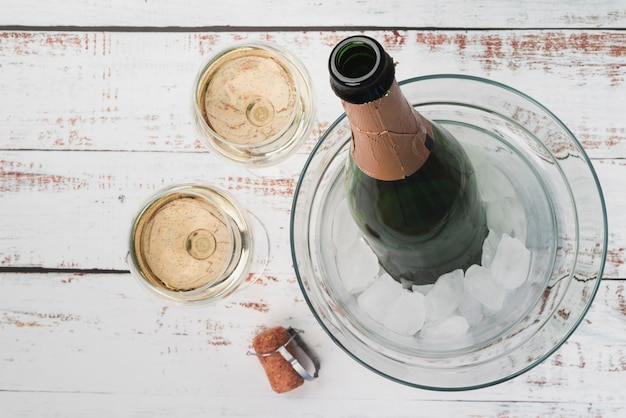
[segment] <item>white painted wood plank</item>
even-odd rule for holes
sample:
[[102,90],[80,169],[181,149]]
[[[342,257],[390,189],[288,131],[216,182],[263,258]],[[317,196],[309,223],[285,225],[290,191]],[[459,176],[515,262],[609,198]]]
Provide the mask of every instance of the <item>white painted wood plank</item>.
[[[213,54],[234,42],[270,41],[287,48],[303,62],[311,74],[318,99],[317,136],[341,113],[341,107],[329,87],[326,63],[332,46],[352,32],[206,33],[4,32],[0,37],[0,149],[197,151],[204,148],[192,127],[191,104],[193,81],[201,63]],[[622,93],[626,82],[626,34],[622,31],[559,31],[375,31],[366,33],[381,40],[397,62],[398,79],[437,73],[457,73],[489,78],[509,85],[533,97],[555,113],[576,134],[592,158],[626,158],[626,121],[620,111],[626,107],[626,96]]]
[[[129,275],[1,274],[0,279],[0,401],[2,416],[57,414],[62,416],[121,415],[197,415],[214,411],[214,415],[267,417],[272,416],[290,416],[297,410],[311,417],[343,417],[414,416],[416,410],[427,416],[448,416],[457,407],[456,416],[548,416],[616,416],[625,409],[622,386],[626,373],[626,337],[618,331],[626,319],[624,300],[626,290],[623,281],[604,281],[587,318],[566,344],[541,365],[511,381],[485,389],[467,392],[443,393],[414,389],[388,381],[360,366],[333,344],[312,317],[293,278],[285,275],[250,285],[217,305],[199,309],[166,307],[139,288]],[[319,379],[284,395],[273,394],[257,359],[245,355],[254,337],[264,326],[294,326],[305,330],[304,338],[320,358],[322,365]]]
[[[229,191],[262,222],[270,233],[271,259],[279,273],[291,271],[289,235],[289,217],[294,190],[297,183],[296,176],[280,179],[256,176],[246,170],[220,160],[210,153],[190,152],[84,152],[12,151],[3,153],[0,159],[0,228],[0,266],[34,266],[87,269],[92,268],[123,270],[127,268],[128,233],[133,218],[143,203],[159,189],[180,182],[197,179]],[[625,278],[626,216],[622,179],[626,178],[626,163],[622,159],[593,161],[605,194],[610,234],[605,277]],[[293,159],[303,163],[306,155],[300,154]]]
[[431,418],[470,417],[553,417],[582,418],[591,417],[620,418],[626,409],[620,402],[592,403],[581,400],[577,402],[561,402],[554,400],[542,402],[476,401],[409,400],[405,398],[380,400],[376,398],[360,399],[331,399],[319,398],[312,400],[306,398],[264,397],[249,393],[242,393],[215,400],[204,395],[158,395],[94,394],[38,393],[36,398],[31,394],[5,392],[0,394],[0,412],[4,411],[9,416],[30,416],[34,414],[40,418],[58,417],[60,411],[65,418],[104,417],[135,417],[174,418],[183,416],[187,418],[224,417],[274,418],[283,417],[294,417],[293,413],[309,418],[377,418],[391,416],[395,418],[414,418],[417,414]]
[[[141,203],[158,188],[185,179],[200,178],[232,191],[271,231],[271,255],[265,275],[218,306],[195,310],[167,308],[137,287],[129,274],[0,274],[0,416],[232,416],[271,417],[301,415],[314,417],[443,416],[624,416],[626,405],[622,389],[626,368],[626,341],[620,332],[626,320],[624,280],[604,281],[589,316],[566,345],[540,366],[514,380],[492,388],[464,393],[439,393],[412,389],[384,380],[350,360],[321,330],[304,303],[293,273],[289,252],[288,219],[295,176],[281,181],[261,178],[212,157],[195,137],[188,110],[191,82],[202,60],[235,40],[269,40],[288,47],[305,62],[312,74],[319,97],[318,127],[298,158],[303,158],[315,139],[341,111],[337,101],[327,87],[326,60],[333,43],[352,32],[319,32],[319,28],[310,31],[278,32],[113,33],[109,32],[0,32],[0,266],[126,269],[127,234],[131,219]],[[626,240],[623,185],[626,151],[626,126],[623,118],[626,44],[622,30],[567,30],[563,28],[625,28],[626,5],[616,0],[558,2],[494,0],[481,3],[458,0],[418,3],[364,1],[357,17],[350,13],[351,2],[222,2],[108,1],[79,0],[70,8],[66,3],[0,0],[0,25],[199,26],[253,25],[274,26],[376,25],[480,28],[559,28],[554,30],[494,31],[374,31],[396,58],[399,78],[445,71],[477,75],[505,82],[535,97],[558,115],[581,140],[593,159],[606,195],[610,230],[606,277],[623,278]],[[306,338],[323,360],[321,379],[286,395],[273,395],[256,360],[244,355],[259,327],[281,324],[305,328]]]
[[35,0],[3,0],[0,4],[0,25],[31,25],[40,26],[63,25],[94,26],[291,26],[378,26],[405,27],[459,27],[468,28],[505,27],[509,28],[522,27],[623,27],[626,19],[626,8],[623,2],[616,0],[600,0],[592,2],[577,0],[565,2],[554,0],[547,1],[531,0],[523,2],[512,0],[489,0],[478,2],[465,0],[413,1],[390,0],[382,1],[369,0],[356,2],[342,0],[260,1],[232,0],[225,2],[195,0],[177,1],[112,0],[105,2],[90,0],[73,1],[71,7],[61,0],[42,2]]
[[[44,152],[25,151],[21,152],[4,152],[0,159],[0,214],[2,235],[0,239],[0,266],[39,266],[57,268],[76,268],[127,269],[126,259],[130,228],[133,218],[145,202],[159,190],[177,183],[197,180],[231,192],[239,202],[261,221],[270,232],[271,256],[280,260],[282,271],[290,269],[289,233],[289,213],[296,180],[294,176],[284,179],[259,177],[246,170],[220,160],[208,153]],[[304,164],[305,155],[292,157],[301,161],[300,166]]]
[[595,160],[593,163],[595,169],[602,189],[606,204],[608,227],[608,242],[607,261],[605,266],[604,277],[613,277],[626,278],[626,267],[625,263],[626,259],[626,209],[626,194],[624,191],[624,181],[626,175],[621,172],[626,166],[626,161],[623,159],[608,160]]

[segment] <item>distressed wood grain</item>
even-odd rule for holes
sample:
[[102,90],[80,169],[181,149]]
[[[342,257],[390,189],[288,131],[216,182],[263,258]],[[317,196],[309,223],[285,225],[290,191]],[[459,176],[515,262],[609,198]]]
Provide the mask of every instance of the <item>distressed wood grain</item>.
[[[294,280],[286,275],[261,283],[251,283],[218,305],[199,309],[183,309],[164,305],[140,289],[130,275],[4,274],[0,277],[3,290],[0,294],[0,333],[3,345],[0,360],[0,408],[6,417],[25,410],[44,416],[50,406],[56,415],[71,416],[96,412],[95,405],[103,407],[102,411],[133,414],[169,411],[175,399],[187,401],[181,410],[201,414],[216,407],[220,415],[269,416],[294,403],[307,412],[307,416],[377,416],[391,413],[395,416],[413,416],[416,407],[427,416],[444,416],[462,405],[464,416],[615,416],[626,407],[621,383],[626,372],[626,337],[616,330],[626,321],[625,287],[622,281],[604,281],[588,315],[569,341],[543,363],[522,376],[500,385],[468,392],[443,393],[414,389],[388,381],[360,366],[330,341],[310,314]],[[303,337],[323,361],[320,378],[283,397],[272,392],[256,359],[245,355],[254,336],[262,329],[276,324],[298,327],[305,331]],[[34,393],[44,394],[26,406],[21,402]],[[341,382],[342,390],[336,390],[336,382]],[[60,402],[71,398],[77,402]]]
[[[281,273],[291,270],[289,238],[289,221],[292,199],[297,180],[296,176],[285,178],[259,177],[243,169],[224,162],[207,152],[87,152],[9,151],[0,156],[0,215],[3,237],[0,241],[0,267],[30,267],[127,270],[128,233],[133,218],[147,199],[161,189],[180,182],[196,180],[230,191],[242,205],[260,220],[270,235],[270,256]],[[619,226],[626,224],[625,197],[620,179],[626,178],[626,162],[621,159],[594,160],[594,165],[604,190],[610,229],[605,278],[626,278],[625,253],[626,231]],[[304,161],[306,154],[301,154],[293,157]]]
[[530,0],[523,2],[512,0],[487,0],[479,3],[465,0],[451,0],[407,2],[398,0],[378,1],[368,0],[355,3],[347,0],[289,1],[251,2],[244,0],[232,0],[228,2],[189,0],[182,2],[139,0],[113,0],[106,2],[87,0],[73,1],[71,10],[66,9],[66,3],[59,0],[43,3],[33,0],[3,0],[0,5],[3,12],[0,18],[0,25],[54,26],[59,25],[89,26],[176,27],[204,26],[285,27],[318,26],[326,27],[347,26],[502,28],[519,28],[572,27],[576,28],[623,27],[626,19],[626,6],[618,0],[600,0],[592,2],[577,0],[567,2]]
[[[231,2],[114,0],[103,2],[81,0],[71,3],[0,0],[0,416],[220,416],[271,417],[299,415],[314,417],[512,416],[619,417],[626,415],[626,399],[622,388],[626,369],[626,291],[625,287],[626,199],[622,184],[626,174],[626,123],[622,115],[626,102],[626,5],[618,0],[587,2],[488,0],[484,2],[445,0],[436,2],[364,1]],[[555,113],[577,137],[590,156],[604,190],[609,221],[609,243],[605,276],[589,314],[567,343],[542,364],[510,382],[470,392],[442,393],[412,389],[386,380],[360,366],[332,343],[311,314],[295,279],[289,249],[289,216],[297,175],[294,166],[299,168],[319,137],[342,111],[328,86],[326,60],[337,40],[362,30],[379,39],[395,58],[399,79],[435,73],[461,73],[489,78],[509,85],[533,97]],[[265,271],[219,305],[196,309],[170,307],[141,289],[127,269],[128,233],[134,215],[147,198],[166,185],[196,179],[229,190],[259,219],[269,234],[270,255]],[[278,177],[233,166],[211,155],[193,130],[190,110],[193,80],[203,60],[234,42],[269,41],[290,49],[310,71],[318,100],[315,131],[292,161],[289,174]],[[322,359],[321,378],[288,394],[273,394],[256,359],[245,354],[259,330],[279,324],[305,329],[304,338]]]
[[[307,31],[303,32],[197,33],[25,32],[0,32],[0,149],[159,151],[195,151],[205,149],[193,128],[191,106],[194,77],[204,60],[232,43],[268,41],[287,48],[301,60],[311,75],[318,104],[316,135],[320,134],[343,111],[329,87],[326,63],[331,49],[340,39],[354,33],[349,31],[335,32]],[[367,33],[381,40],[397,62],[397,79],[440,73],[457,73],[489,78],[509,85],[533,97],[549,109],[569,127],[593,158],[626,158],[626,123],[616,110],[626,108],[626,95],[622,94],[626,81],[626,35],[623,31],[561,30],[501,31],[407,31],[376,31]]]
[[[7,411],[19,415],[36,411],[39,417],[45,418],[59,416],[53,411],[63,411],[66,417],[105,416],[129,416],[172,417],[183,409],[187,417],[232,416],[259,418],[275,418],[287,407],[295,409],[308,408],[302,415],[308,418],[345,418],[357,416],[363,417],[367,416],[378,417],[393,415],[398,418],[413,418],[417,412],[435,418],[444,418],[465,416],[474,418],[481,417],[521,417],[530,418],[559,417],[575,418],[580,417],[621,417],[625,408],[619,403],[596,404],[584,401],[564,403],[556,401],[534,402],[444,401],[437,399],[417,400],[395,399],[390,401],[371,398],[354,400],[321,398],[311,402],[303,396],[299,400],[285,399],[281,401],[252,393],[236,394],[229,397],[227,403],[220,399],[216,402],[211,398],[186,395],[151,395],[137,394],[131,395],[114,393],[96,394],[41,393],[34,404],[30,395],[23,393],[0,393],[0,399]],[[244,405],[255,405],[253,412]]]
[[[281,239],[274,238],[277,253],[287,250],[287,219],[295,175],[282,182],[255,177],[210,155],[193,130],[189,103],[195,71],[206,57],[236,40],[267,40],[291,47],[311,72],[318,98],[317,127],[295,160],[301,165],[318,137],[341,112],[339,103],[327,87],[325,62],[329,49],[348,32],[332,32],[220,34],[176,33],[161,34],[45,32],[6,32],[0,36],[0,57],[4,76],[0,80],[0,148],[5,149],[0,164],[0,192],[6,201],[0,208],[7,222],[0,260],[3,266],[125,269],[126,229],[142,200],[158,189],[179,180],[200,179],[235,191],[245,199],[272,196],[270,203],[258,209],[272,231],[280,218]],[[623,158],[626,147],[624,118],[616,117],[615,110],[626,106],[626,96],[622,95],[624,40],[623,32],[599,31],[468,32],[452,31],[379,31],[371,34],[381,39],[398,61],[398,79],[433,72],[459,72],[489,77],[515,86],[548,105],[575,132],[600,169],[601,182],[607,185],[610,225],[621,225],[623,195],[614,179],[622,177],[623,166],[617,158]],[[624,277],[624,237],[619,229],[611,229],[607,277]],[[155,65],[155,57],[166,53],[168,65]],[[618,72],[609,71],[613,62]],[[422,62],[427,55],[428,69]]]
[[291,268],[288,231],[291,201],[296,182],[295,178],[261,178],[246,170],[218,160],[210,153],[78,152],[13,151],[3,153],[0,157],[0,219],[3,219],[0,243],[0,267],[26,267],[128,270],[126,259],[131,224],[137,213],[150,197],[163,188],[182,182],[197,181],[228,191],[270,231],[271,257],[279,259],[283,272]]

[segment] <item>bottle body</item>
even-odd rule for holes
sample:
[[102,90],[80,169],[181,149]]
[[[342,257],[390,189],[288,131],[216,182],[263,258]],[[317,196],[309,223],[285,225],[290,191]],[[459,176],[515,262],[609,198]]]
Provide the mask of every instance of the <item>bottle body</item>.
[[366,37],[358,36],[344,40],[334,49],[330,59],[331,87],[342,100],[352,131],[351,148],[345,171],[345,190],[350,209],[354,218],[384,269],[397,280],[421,284],[434,283],[440,275],[458,269],[466,269],[472,264],[480,264],[483,242],[488,233],[485,212],[479,197],[475,174],[471,162],[459,142],[446,130],[423,117],[405,98],[395,80],[395,70],[391,58],[376,41]]
[[349,154],[344,175],[344,183],[348,204],[353,217],[385,270],[398,281],[407,280],[417,285],[434,283],[440,275],[458,269],[465,269],[473,264],[480,264],[483,242],[487,234],[485,213],[477,192],[476,177],[466,154],[456,139],[442,128],[433,124],[434,145],[423,167],[405,179],[390,181],[373,178],[363,172]]

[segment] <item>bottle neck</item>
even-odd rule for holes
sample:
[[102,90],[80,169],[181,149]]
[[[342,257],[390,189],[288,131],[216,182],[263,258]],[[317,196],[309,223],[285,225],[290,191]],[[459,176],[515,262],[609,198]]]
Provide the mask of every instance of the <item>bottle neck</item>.
[[352,128],[352,140],[351,155],[358,167],[369,176],[381,180],[399,180],[409,176],[418,170],[425,162],[429,155],[434,136],[431,123],[417,113],[403,95],[395,79],[395,70],[392,59],[375,39],[363,36],[354,36],[341,41],[332,51],[329,62],[331,88],[341,100]]
[[354,104],[343,101],[343,105],[350,123],[352,132],[351,151],[352,158],[358,167],[367,175],[376,179],[390,181],[403,179],[413,174],[423,166],[429,155],[433,144],[434,132],[430,122],[414,110],[411,104],[407,102],[396,82],[394,80],[387,95],[377,100],[363,104]]
[[388,55],[377,41],[365,36],[353,36],[342,41],[332,50],[329,62],[330,80],[331,88],[340,99],[355,104],[361,104],[376,100],[386,95],[395,77],[395,70],[392,58]]

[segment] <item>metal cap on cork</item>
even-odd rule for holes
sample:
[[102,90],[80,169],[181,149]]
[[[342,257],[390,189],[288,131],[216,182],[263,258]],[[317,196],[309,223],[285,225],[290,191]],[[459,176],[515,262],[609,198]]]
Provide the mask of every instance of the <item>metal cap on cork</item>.
[[331,54],[330,60],[331,86],[342,102],[350,123],[352,132],[352,141],[351,154],[356,164],[366,175],[381,180],[400,180],[411,175],[421,168],[429,156],[434,137],[431,123],[414,110],[413,106],[406,100],[395,80],[395,72],[392,59],[375,40],[362,36],[357,36],[346,39],[337,45]]

